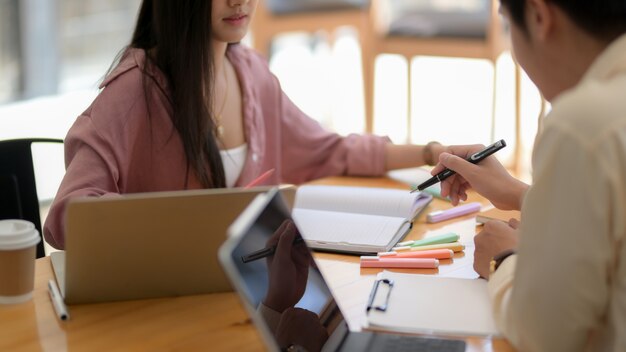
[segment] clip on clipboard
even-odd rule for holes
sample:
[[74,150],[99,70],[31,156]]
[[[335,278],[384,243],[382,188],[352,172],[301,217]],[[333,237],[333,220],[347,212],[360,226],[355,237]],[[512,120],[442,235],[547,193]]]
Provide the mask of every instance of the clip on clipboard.
[[[372,308],[378,311],[385,312],[388,304],[391,291],[394,285],[393,280],[389,279],[379,279],[375,281],[370,294],[367,307],[365,312],[369,312]],[[383,304],[375,306],[374,302],[378,288],[381,282],[388,285],[389,289],[388,290],[387,295]]]

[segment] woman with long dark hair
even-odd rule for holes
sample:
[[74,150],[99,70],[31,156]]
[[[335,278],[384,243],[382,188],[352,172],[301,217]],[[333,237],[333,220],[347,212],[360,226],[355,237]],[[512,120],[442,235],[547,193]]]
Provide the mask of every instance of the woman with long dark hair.
[[64,208],[69,198],[81,196],[103,196],[140,192],[244,186],[268,170],[275,169],[266,184],[297,183],[332,175],[380,176],[388,169],[432,164],[444,147],[437,143],[430,143],[426,146],[392,145],[387,138],[370,135],[352,135],[345,137],[327,131],[297,108],[282,91],[277,79],[270,73],[266,60],[250,49],[238,44],[246,34],[258,0],[143,0],[133,38],[101,85],[102,91],[88,109],[76,120],[65,140],[67,171],[44,226],[45,239],[55,248],[64,248],[63,219]]

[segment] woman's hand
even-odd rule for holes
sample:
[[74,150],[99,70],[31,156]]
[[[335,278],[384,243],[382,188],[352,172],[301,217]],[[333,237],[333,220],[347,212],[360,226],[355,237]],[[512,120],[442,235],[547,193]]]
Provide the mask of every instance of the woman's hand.
[[471,155],[484,149],[484,145],[469,145],[465,146],[448,146],[445,151],[439,155],[439,162],[431,172],[432,176],[448,168],[457,173],[441,182],[442,196],[450,198],[453,205],[458,205],[459,201],[467,199],[467,190],[472,188],[493,203],[497,208],[505,210],[520,210],[523,196],[529,186],[512,177],[497,159],[493,156],[489,156],[478,164],[473,164],[465,160]]

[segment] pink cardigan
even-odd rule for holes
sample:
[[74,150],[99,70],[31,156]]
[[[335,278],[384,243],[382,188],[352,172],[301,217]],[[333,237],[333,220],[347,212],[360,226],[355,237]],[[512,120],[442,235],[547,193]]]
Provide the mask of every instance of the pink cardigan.
[[[145,51],[138,49],[130,49],[119,64],[101,85],[102,91],[88,109],[75,121],[65,140],[66,173],[46,220],[44,228],[45,240],[55,248],[64,248],[64,208],[70,198],[85,196],[102,196],[128,193],[179,190],[201,188],[200,183],[192,172],[186,173],[186,159],[180,138],[170,119],[171,108],[168,99],[168,85],[162,73],[152,66],[145,64]],[[332,175],[382,175],[385,170],[385,144],[389,142],[387,138],[370,135],[351,135],[344,137],[327,131],[297,108],[282,91],[277,79],[270,71],[265,59],[253,51],[241,45],[230,45],[227,54],[237,73],[242,88],[244,129],[248,145],[248,156],[236,186],[243,186],[272,167],[276,170],[266,184],[297,183]],[[148,92],[144,93],[143,79],[152,83]],[[146,94],[151,114],[147,115]]]

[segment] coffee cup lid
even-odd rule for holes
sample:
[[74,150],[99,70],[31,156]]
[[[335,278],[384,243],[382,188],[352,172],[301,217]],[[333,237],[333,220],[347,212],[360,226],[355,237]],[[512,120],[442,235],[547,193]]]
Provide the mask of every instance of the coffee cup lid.
[[14,250],[26,248],[38,244],[41,239],[38,232],[35,228],[34,224],[28,221],[11,219],[9,220],[0,220],[0,250]]

